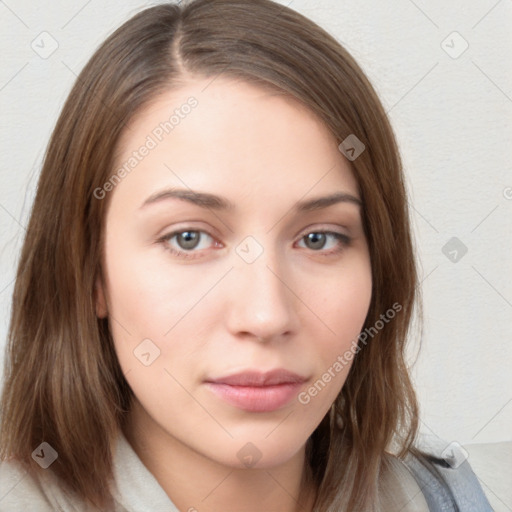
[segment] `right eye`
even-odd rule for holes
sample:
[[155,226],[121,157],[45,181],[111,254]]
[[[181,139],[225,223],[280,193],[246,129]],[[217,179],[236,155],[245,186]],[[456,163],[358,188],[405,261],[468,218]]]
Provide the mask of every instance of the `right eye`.
[[199,257],[199,255],[193,254],[200,251],[195,249],[206,249],[208,246],[207,240],[210,239],[218,246],[218,242],[213,239],[213,237],[204,231],[191,229],[180,229],[182,230],[175,231],[163,236],[159,241],[163,244],[165,249],[178,256],[186,258],[192,258]]

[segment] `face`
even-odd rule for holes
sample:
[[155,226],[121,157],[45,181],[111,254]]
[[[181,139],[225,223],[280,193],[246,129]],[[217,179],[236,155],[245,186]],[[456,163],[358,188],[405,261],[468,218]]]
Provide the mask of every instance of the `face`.
[[297,454],[329,409],[345,381],[352,359],[343,355],[353,349],[369,308],[372,289],[370,259],[362,223],[357,183],[333,136],[311,112],[294,100],[239,81],[218,78],[195,82],[162,95],[134,119],[122,138],[117,153],[116,177],[95,193],[99,200],[108,200],[102,281],[98,281],[97,316],[108,316],[119,362],[136,398],[132,414],[143,416],[145,422],[179,444],[224,465],[241,467],[250,456],[258,467],[272,467]]

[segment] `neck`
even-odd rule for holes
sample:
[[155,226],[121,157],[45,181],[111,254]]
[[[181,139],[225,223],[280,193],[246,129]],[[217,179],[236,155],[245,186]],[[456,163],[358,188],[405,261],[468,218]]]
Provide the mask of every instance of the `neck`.
[[284,463],[274,467],[263,469],[230,467],[201,454],[169,434],[153,421],[135,400],[132,405],[132,410],[124,434],[138,456],[155,478],[174,504],[180,511],[193,512],[224,512],[236,508],[237,512],[312,512],[315,496],[315,489],[311,480],[305,472],[305,450],[304,446],[290,459]]

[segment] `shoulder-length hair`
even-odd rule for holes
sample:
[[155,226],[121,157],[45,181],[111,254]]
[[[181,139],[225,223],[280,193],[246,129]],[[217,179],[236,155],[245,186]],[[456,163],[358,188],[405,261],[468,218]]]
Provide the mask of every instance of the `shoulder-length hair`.
[[[99,200],[94,192],[112,176],[115,148],[130,119],[163,92],[179,87],[194,77],[213,79],[220,75],[240,79],[294,97],[319,116],[339,143],[354,134],[366,148],[350,165],[357,180],[363,205],[363,220],[371,257],[373,291],[364,329],[373,333],[358,353],[335,404],[345,426],[339,430],[327,415],[307,442],[307,463],[319,489],[314,511],[373,510],[377,500],[379,480],[386,466],[386,452],[402,457],[413,449],[418,426],[418,406],[403,353],[417,296],[417,278],[402,165],[395,137],[382,105],[365,74],[345,48],[313,22],[294,11],[269,0],[195,0],[181,5],[165,4],[146,9],[123,24],[97,50],[78,77],[58,119],[46,153],[17,272],[8,340],[2,406],[0,456],[18,459],[35,471],[30,453],[44,440],[59,453],[51,468],[62,483],[88,502],[104,510],[110,501],[114,442],[129,410],[133,394],[119,366],[106,319],[98,319],[95,313],[95,282],[101,271],[103,229],[108,200]],[[400,312],[381,329],[374,328],[392,305]]]

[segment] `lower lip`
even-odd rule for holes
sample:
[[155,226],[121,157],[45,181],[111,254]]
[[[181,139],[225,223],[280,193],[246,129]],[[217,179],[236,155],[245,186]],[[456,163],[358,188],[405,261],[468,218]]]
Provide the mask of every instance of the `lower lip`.
[[254,386],[236,386],[219,383],[207,382],[207,387],[218,396],[227,402],[241,409],[251,412],[269,412],[274,411],[282,407],[289,402],[293,397],[297,395],[301,385],[300,383],[285,383],[277,385],[256,387]]

